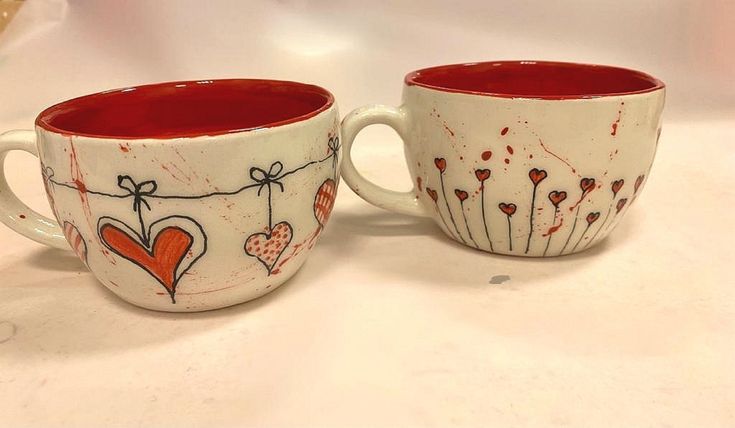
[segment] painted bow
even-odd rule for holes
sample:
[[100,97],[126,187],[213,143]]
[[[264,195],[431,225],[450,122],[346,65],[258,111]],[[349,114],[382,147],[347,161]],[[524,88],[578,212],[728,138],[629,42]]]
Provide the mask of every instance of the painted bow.
[[268,172],[261,168],[255,167],[250,167],[250,178],[259,184],[258,189],[258,196],[260,196],[263,188],[268,187],[268,191],[270,192],[272,183],[278,186],[283,193],[284,187],[282,183],[278,181],[279,175],[283,170],[283,166],[281,162],[277,161],[270,165]]
[[157,183],[152,180],[145,181],[137,184],[130,176],[124,175],[119,175],[117,182],[118,186],[128,192],[128,196],[133,196],[133,208],[134,212],[139,212],[141,205],[144,205],[150,212],[151,208],[144,197],[153,195],[157,188]]

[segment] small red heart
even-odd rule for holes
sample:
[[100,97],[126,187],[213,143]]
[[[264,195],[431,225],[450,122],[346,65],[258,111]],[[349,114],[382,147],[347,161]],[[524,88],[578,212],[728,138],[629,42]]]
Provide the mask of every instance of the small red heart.
[[616,213],[618,213],[623,209],[627,202],[627,198],[623,198],[619,200],[618,201],[616,205]]
[[465,191],[459,189],[455,189],[455,194],[461,202],[464,202],[468,197],[468,193]]
[[535,185],[537,185],[547,177],[547,172],[544,170],[540,170],[536,168],[534,168],[529,171],[529,177],[534,184]]
[[284,221],[279,223],[274,226],[270,233],[256,233],[249,236],[245,244],[245,250],[246,254],[256,257],[266,268],[270,274],[273,270],[278,260],[291,241],[293,236],[293,230],[290,224]]
[[596,221],[597,221],[600,215],[600,213],[598,212],[591,212],[586,216],[586,220],[589,225],[590,225]]
[[624,184],[624,179],[620,179],[613,182],[611,186],[614,196],[620,191]]
[[483,182],[489,178],[492,172],[488,169],[475,169],[475,174],[478,180],[482,182]]
[[417,177],[417,185],[419,192],[423,191],[422,186],[422,177]]
[[446,169],[446,160],[443,158],[435,158],[434,161],[435,165],[440,171],[442,174]]
[[553,191],[549,193],[548,197],[552,204],[556,207],[567,198],[567,193],[564,191]]
[[645,177],[645,175],[639,175],[636,180],[634,184],[634,193],[637,193],[639,189],[642,184]]
[[580,182],[580,187],[583,191],[583,195],[588,193],[588,192],[592,191],[595,185],[595,179],[593,178],[582,178]]
[[517,208],[515,204],[511,203],[508,204],[504,203],[500,203],[498,206],[500,210],[506,214],[507,216],[511,216],[515,213]]
[[428,187],[426,187],[426,192],[431,198],[434,202],[437,202],[438,198],[438,192]]
[[176,270],[193,244],[193,237],[186,231],[176,226],[170,226],[163,229],[154,237],[152,246],[150,250],[142,245],[138,240],[133,238],[126,232],[112,224],[101,225],[100,236],[113,252],[135,263],[157,279],[169,292],[173,292],[177,281]]

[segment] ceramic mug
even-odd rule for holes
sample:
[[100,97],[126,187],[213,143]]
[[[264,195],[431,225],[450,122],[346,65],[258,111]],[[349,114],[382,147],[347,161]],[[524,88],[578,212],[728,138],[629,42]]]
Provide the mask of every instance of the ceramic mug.
[[[345,150],[342,175],[346,183],[365,200],[377,206],[405,214],[431,216],[449,237],[465,245],[494,253],[524,256],[554,256],[579,252],[600,242],[614,229],[639,193],[648,176],[658,143],[665,90],[662,81],[641,72],[615,67],[568,63],[525,61],[503,61],[439,66],[409,73],[405,79],[402,106],[395,108],[377,105],[360,108],[350,113],[341,124]],[[355,168],[350,155],[353,139],[362,128],[371,124],[390,125],[403,139],[408,167],[415,186],[412,191],[403,193],[383,189],[365,179]]]
[[[0,136],[0,219],[12,229],[36,241],[59,248],[72,248],[102,284],[126,301],[147,308],[165,311],[198,311],[224,307],[256,298],[276,288],[300,268],[329,219],[337,190],[339,155],[338,113],[332,94],[320,87],[293,82],[239,79],[164,83],[109,91],[66,101],[44,110],[37,118],[35,131],[11,131]],[[56,221],[42,216],[21,203],[7,186],[2,166],[6,153],[12,150],[22,150],[38,156],[47,193]]]

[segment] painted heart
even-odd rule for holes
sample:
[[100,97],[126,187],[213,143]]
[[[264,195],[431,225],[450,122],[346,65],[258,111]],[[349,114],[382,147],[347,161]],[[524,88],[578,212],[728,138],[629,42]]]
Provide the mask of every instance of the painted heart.
[[549,193],[548,197],[552,204],[556,207],[567,198],[567,193],[564,191],[553,191]]
[[87,246],[77,227],[68,221],[63,221],[63,232],[67,240],[75,254],[87,265]]
[[419,192],[423,191],[422,186],[422,177],[417,177],[417,185]]
[[468,193],[465,191],[459,189],[455,189],[455,194],[460,201],[463,202],[468,198]]
[[317,221],[321,227],[324,227],[328,221],[335,203],[337,188],[336,182],[332,178],[325,180],[319,188],[315,196],[314,205],[314,214]]
[[477,178],[480,182],[483,182],[489,178],[492,172],[488,169],[475,169],[475,174]]
[[618,201],[616,205],[616,214],[621,212],[620,211],[623,209],[627,202],[627,198],[623,198],[619,200]]
[[446,160],[443,158],[435,158],[434,161],[435,165],[440,171],[442,174],[446,169]]
[[98,222],[98,234],[102,244],[114,253],[128,260],[144,270],[159,282],[167,291],[171,299],[172,303],[176,303],[175,296],[178,284],[183,276],[206,252],[207,244],[207,238],[201,225],[191,218],[182,216],[170,216],[152,223],[149,227],[145,238],[124,223],[116,219],[105,217],[100,218]]
[[432,188],[426,187],[426,193],[430,196],[432,200],[436,203],[438,199],[438,195],[437,191],[433,190]]
[[637,193],[644,180],[645,176],[646,175],[639,175],[636,180],[634,184],[634,194]]
[[507,216],[511,216],[515,213],[517,208],[515,204],[511,203],[508,204],[504,203],[500,203],[498,206],[500,210],[506,214]]
[[600,216],[600,213],[598,212],[591,212],[586,216],[586,220],[589,225],[590,225],[596,221],[597,221]]
[[529,171],[529,177],[535,186],[536,185],[537,185],[547,177],[547,172],[544,170],[540,170],[536,168],[534,168]]
[[614,180],[611,186],[612,191],[615,197],[619,191],[620,191],[624,184],[624,179]]
[[580,182],[580,187],[583,192],[583,195],[588,193],[593,190],[593,189],[595,185],[595,179],[593,178],[582,178]]
[[284,221],[276,224],[273,229],[264,233],[258,233],[250,235],[247,239],[244,247],[247,254],[256,258],[267,270],[269,276],[274,269],[279,259],[290,243],[293,237],[293,230],[290,224]]

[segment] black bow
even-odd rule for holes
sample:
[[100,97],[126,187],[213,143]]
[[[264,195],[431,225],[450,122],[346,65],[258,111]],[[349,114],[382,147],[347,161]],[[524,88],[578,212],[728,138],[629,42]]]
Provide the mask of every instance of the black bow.
[[117,182],[118,186],[123,189],[128,191],[133,197],[133,208],[134,212],[138,212],[142,203],[150,211],[151,207],[143,197],[153,195],[157,188],[157,183],[152,180],[142,182],[138,184],[129,176],[119,175]]
[[334,135],[329,137],[328,142],[328,148],[332,155],[332,167],[336,172],[338,159],[338,154],[341,147],[340,140],[338,136]]
[[284,189],[283,184],[278,179],[278,175],[283,171],[283,166],[281,162],[277,161],[270,165],[269,171],[256,167],[250,167],[250,178],[259,184],[258,192],[258,196],[260,196],[263,188],[267,186],[269,191],[272,183],[278,186],[283,193]]

